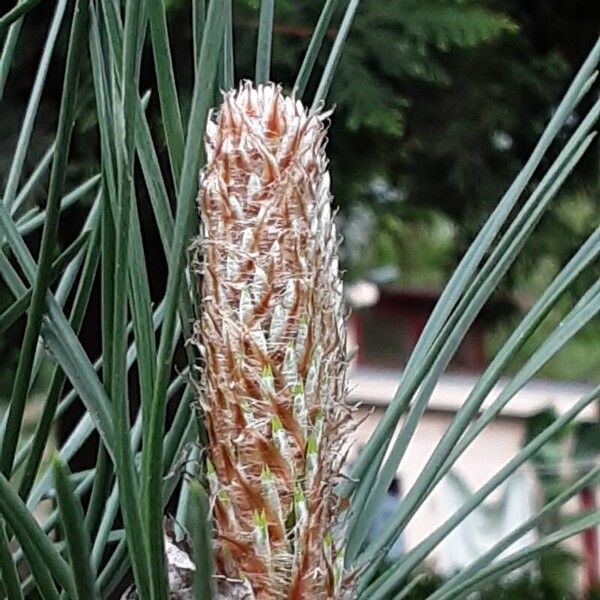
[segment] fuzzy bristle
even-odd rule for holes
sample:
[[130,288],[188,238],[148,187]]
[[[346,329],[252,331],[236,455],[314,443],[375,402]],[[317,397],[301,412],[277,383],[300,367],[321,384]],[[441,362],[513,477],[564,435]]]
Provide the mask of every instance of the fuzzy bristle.
[[256,599],[341,597],[340,573],[332,573],[343,551],[334,532],[341,506],[332,489],[338,482],[349,418],[344,402],[346,387],[346,328],[337,255],[338,243],[331,205],[330,183],[325,152],[327,113],[310,113],[298,100],[284,96],[278,86],[245,84],[224,95],[222,107],[208,122],[206,141],[207,165],[201,173],[199,203],[201,226],[196,267],[201,283],[201,318],[196,324],[196,338],[203,360],[200,376],[200,402],[205,412],[209,438],[210,480],[216,536],[217,575],[242,581]]

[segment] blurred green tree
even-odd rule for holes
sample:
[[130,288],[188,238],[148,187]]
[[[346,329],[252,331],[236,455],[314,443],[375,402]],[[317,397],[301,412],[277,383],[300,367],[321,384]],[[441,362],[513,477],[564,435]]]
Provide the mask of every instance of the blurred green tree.
[[[360,247],[345,258],[350,277],[362,276],[369,268],[394,263],[401,282],[441,283],[531,149],[569,77],[596,37],[600,11],[585,0],[570,3],[503,0],[370,0],[361,4],[329,98],[337,112],[332,128],[330,152],[336,197],[344,216],[358,218],[359,239],[349,242]],[[597,153],[592,152],[530,241],[531,251],[518,261],[502,291],[534,292],[573,253],[598,217],[598,205],[592,199],[598,191]],[[322,1],[312,0],[300,3],[279,0],[276,30],[274,78],[288,83],[297,68]],[[252,74],[257,18],[255,0],[238,0],[248,6],[247,14],[235,24],[240,78]],[[173,0],[175,12],[185,12],[181,2]],[[364,235],[369,226],[374,236]]]

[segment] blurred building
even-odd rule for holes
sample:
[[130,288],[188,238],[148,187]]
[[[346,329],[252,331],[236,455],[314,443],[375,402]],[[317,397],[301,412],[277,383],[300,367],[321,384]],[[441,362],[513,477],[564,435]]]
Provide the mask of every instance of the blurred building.
[[[349,328],[349,345],[355,349],[350,381],[350,401],[360,404],[359,416],[363,421],[357,430],[355,449],[364,445],[395,393],[405,364],[438,298],[438,293],[432,290],[374,286],[364,283],[349,289],[348,298],[353,307]],[[434,490],[407,527],[402,542],[409,550],[435,529],[460,506],[465,498],[483,484],[515,455],[523,445],[528,418],[550,407],[561,415],[592,388],[586,385],[532,379],[478,437],[458,460],[452,472]],[[455,357],[436,387],[399,469],[398,478],[404,492],[412,486],[456,412],[468,396],[486,365],[485,332],[508,307],[503,301],[489,304],[474,322]],[[433,567],[447,573],[466,565],[535,512],[540,504],[538,477],[531,466],[525,466],[516,473],[439,546],[433,557]],[[590,532],[571,543],[571,547],[584,558],[583,579],[597,579],[598,565],[597,532]],[[503,379],[494,388],[482,406],[488,407],[500,393],[507,381]],[[580,415],[580,419],[592,422],[597,419],[596,408],[591,406]],[[509,551],[531,543],[536,538],[533,532]],[[588,490],[579,500],[589,505],[595,501]],[[556,465],[568,473],[569,465]],[[575,502],[570,505],[571,510],[581,507]]]

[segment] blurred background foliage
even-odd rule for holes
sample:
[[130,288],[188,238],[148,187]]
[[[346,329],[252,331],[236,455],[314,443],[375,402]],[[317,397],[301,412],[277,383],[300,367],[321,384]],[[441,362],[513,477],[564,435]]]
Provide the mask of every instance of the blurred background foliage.
[[[329,152],[335,194],[345,239],[344,262],[348,280],[367,278],[408,286],[440,287],[531,149],[571,76],[595,40],[600,22],[600,4],[591,0],[545,0],[363,0],[328,100],[337,107],[332,121]],[[521,311],[589,234],[600,213],[598,167],[600,157],[596,143],[540,225],[498,294],[514,299],[515,311],[500,317],[486,339],[490,355],[499,346]],[[0,186],[4,183],[52,6],[45,2],[25,20],[24,33],[29,43],[22,46],[7,87],[0,123]],[[290,85],[323,2],[319,0],[277,0],[272,79]],[[548,364],[542,375],[566,379],[598,380],[600,324],[596,323],[584,330],[559,357]],[[167,0],[179,89],[188,89],[191,71],[190,6],[186,0]],[[256,1],[236,0],[235,34],[237,77],[251,77],[258,20]],[[46,149],[55,126],[63,73],[59,67],[51,71],[24,177],[30,173]],[[96,170],[97,141],[92,134],[75,136],[73,181]],[[0,339],[0,401],[10,389],[16,342],[22,334],[18,327]],[[65,245],[80,224],[86,208],[79,206],[63,213],[61,233]],[[85,118],[77,125],[85,131],[94,115],[89,81],[78,101]],[[166,270],[157,253],[152,293],[157,298],[163,289]],[[148,111],[159,141],[157,98],[151,98]],[[557,310],[539,332],[541,337],[560,318]],[[153,83],[152,70],[142,73],[142,85]],[[0,285],[0,311],[10,299]],[[44,179],[37,190],[43,205],[46,183]],[[336,31],[330,31],[326,41],[330,44]],[[600,276],[599,266],[588,278]],[[65,53],[65,39],[57,52]],[[88,333],[93,347],[94,331]]]

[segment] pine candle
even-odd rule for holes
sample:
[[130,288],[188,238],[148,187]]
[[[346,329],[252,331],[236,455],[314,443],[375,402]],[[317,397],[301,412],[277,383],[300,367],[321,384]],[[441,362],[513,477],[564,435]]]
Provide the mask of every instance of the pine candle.
[[327,112],[310,113],[298,100],[284,96],[278,86],[245,84],[225,94],[221,109],[209,119],[206,137],[207,164],[200,177],[199,206],[201,225],[196,268],[201,280],[201,317],[196,326],[196,338],[203,360],[200,376],[200,403],[205,412],[209,441],[207,467],[216,537],[216,570],[220,581],[236,581],[242,597],[261,599],[273,598],[318,599],[343,597],[343,550],[336,541],[335,528],[342,507],[332,488],[338,483],[350,413],[343,403],[346,390],[346,328],[337,253],[338,241],[331,206],[330,181],[325,153]]

